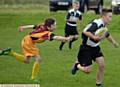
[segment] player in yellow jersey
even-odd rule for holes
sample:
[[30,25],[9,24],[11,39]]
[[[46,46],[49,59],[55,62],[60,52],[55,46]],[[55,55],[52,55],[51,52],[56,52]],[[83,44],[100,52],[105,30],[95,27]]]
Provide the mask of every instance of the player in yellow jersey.
[[31,57],[35,58],[35,60],[32,71],[31,79],[37,81],[38,79],[37,75],[39,71],[41,61],[41,57],[39,53],[39,49],[36,47],[36,43],[41,43],[47,40],[51,40],[49,41],[55,40],[62,41],[64,42],[69,41],[73,39],[73,36],[67,37],[57,36],[54,34],[53,33],[53,32],[56,28],[56,23],[55,19],[51,18],[47,18],[49,19],[46,19],[43,25],[32,25],[20,26],[19,31],[21,32],[25,30],[26,29],[33,29],[31,28],[35,29],[34,31],[24,37],[22,41],[22,47],[23,53],[24,55],[19,54],[10,48],[5,49],[1,50],[0,51],[0,55],[9,55],[15,57],[17,60],[25,63],[28,64]]

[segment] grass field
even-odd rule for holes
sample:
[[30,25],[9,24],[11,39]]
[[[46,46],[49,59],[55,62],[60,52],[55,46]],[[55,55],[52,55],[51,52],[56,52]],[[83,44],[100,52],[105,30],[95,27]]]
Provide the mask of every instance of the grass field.
[[[40,72],[39,74],[41,81],[40,80],[41,87],[95,87],[96,66],[93,63],[93,70],[91,74],[90,75],[86,75],[82,72],[78,72],[78,74],[74,76],[71,75],[70,71],[73,64],[76,59],[77,53],[81,42],[81,38],[78,38],[80,39],[73,44],[73,49],[71,50],[68,49],[67,44],[65,46],[63,50],[64,51],[59,51],[58,48],[60,42],[54,41],[51,42],[47,41],[37,46],[40,48],[40,53],[42,57],[43,63],[42,61]],[[26,9],[21,10],[11,9],[0,9],[0,48],[12,47],[16,51],[21,53],[21,51],[20,44],[23,37],[31,31],[29,30],[24,31],[26,32],[19,33],[17,28],[21,25],[42,23],[43,20],[48,17],[55,17],[57,21],[57,30],[54,32],[59,35],[63,35],[64,28],[65,22],[65,18],[66,12],[50,13],[47,11],[45,12],[33,9],[25,10]],[[34,83],[29,80],[33,63],[33,60],[30,61],[32,62],[28,65],[21,63],[17,62],[13,57],[5,56],[0,56],[0,83]],[[102,42],[101,46],[103,50],[105,56],[106,64],[106,68],[104,81],[105,87],[120,87],[119,79],[120,77],[120,65],[119,60],[120,62],[120,55],[119,57],[120,52],[120,48],[115,49],[106,40]],[[114,14],[112,23],[109,26],[110,31],[114,38],[120,43],[120,26],[119,28],[120,20],[120,16]],[[88,13],[90,14],[83,15],[84,19],[83,23],[81,25],[80,34],[87,23],[88,23],[97,16],[93,13]]]

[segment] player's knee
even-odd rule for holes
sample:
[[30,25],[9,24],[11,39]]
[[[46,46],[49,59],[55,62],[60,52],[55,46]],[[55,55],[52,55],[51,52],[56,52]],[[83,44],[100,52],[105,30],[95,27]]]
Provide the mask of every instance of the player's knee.
[[85,72],[83,73],[90,74],[91,70],[91,68],[85,68],[84,71]]
[[84,71],[86,74],[90,74],[91,70],[86,70]]
[[29,56],[25,58],[24,62],[25,64],[29,64],[30,57]]
[[26,64],[30,64],[28,63],[30,62],[25,60],[24,63]]
[[42,60],[40,57],[37,57],[36,60],[36,62],[40,63]]

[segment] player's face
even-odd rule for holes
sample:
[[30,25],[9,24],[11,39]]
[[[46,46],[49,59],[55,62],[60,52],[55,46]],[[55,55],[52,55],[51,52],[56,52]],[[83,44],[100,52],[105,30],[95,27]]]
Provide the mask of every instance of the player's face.
[[73,8],[77,10],[78,10],[80,6],[79,2],[75,2],[77,3],[73,3]]
[[110,21],[112,21],[112,13],[110,12],[111,13],[107,13],[105,17],[105,23],[108,24],[109,24]]
[[54,31],[56,28],[56,21],[55,23],[51,25],[50,31]]

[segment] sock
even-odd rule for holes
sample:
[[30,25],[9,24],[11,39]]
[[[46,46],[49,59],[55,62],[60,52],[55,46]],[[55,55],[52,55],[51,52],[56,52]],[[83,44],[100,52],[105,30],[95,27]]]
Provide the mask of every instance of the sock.
[[77,65],[80,63],[75,63],[76,70],[78,70],[78,69]]
[[70,50],[72,47],[72,43],[77,40],[74,38],[73,37],[72,41],[69,42],[69,46]]
[[16,51],[11,51],[10,55],[15,57],[16,59],[17,60],[21,62],[24,62],[24,56],[15,52]]
[[101,86],[101,84],[96,84],[96,86]]
[[62,50],[62,48],[65,43],[66,42],[61,42],[61,45],[59,47],[60,50]]
[[39,71],[40,66],[39,62],[35,62],[33,66],[31,79],[35,79]]
[[74,38],[69,42],[71,43],[77,40]]

